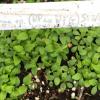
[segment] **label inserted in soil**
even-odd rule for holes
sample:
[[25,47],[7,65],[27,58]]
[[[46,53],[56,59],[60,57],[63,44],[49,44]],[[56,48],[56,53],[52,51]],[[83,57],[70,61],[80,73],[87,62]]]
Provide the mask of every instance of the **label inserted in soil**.
[[41,28],[45,28],[68,27],[85,27],[96,26],[100,26],[100,0],[95,0],[93,1],[76,1],[58,2],[40,3],[33,3],[15,4],[1,4],[0,7],[0,30],[5,30],[20,29],[24,29]]

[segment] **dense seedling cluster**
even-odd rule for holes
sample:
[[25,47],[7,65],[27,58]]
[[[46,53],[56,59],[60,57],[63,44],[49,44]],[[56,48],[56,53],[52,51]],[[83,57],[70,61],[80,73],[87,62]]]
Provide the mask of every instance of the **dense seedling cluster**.
[[[65,28],[61,29],[45,29],[41,30],[37,29],[27,30],[2,31],[0,31],[0,100],[17,100],[22,95],[30,89],[30,85],[33,83],[32,78],[33,76],[37,75],[37,71],[39,68],[45,70],[45,75],[48,82],[51,87],[53,86],[57,86],[59,91],[62,92],[66,89],[74,87],[92,87],[91,92],[93,94],[95,94],[97,90],[100,90],[100,28],[78,28],[80,29],[74,28],[75,29],[69,28]],[[22,74],[21,70],[22,68],[28,73],[22,77],[24,78],[20,78],[21,73]]]

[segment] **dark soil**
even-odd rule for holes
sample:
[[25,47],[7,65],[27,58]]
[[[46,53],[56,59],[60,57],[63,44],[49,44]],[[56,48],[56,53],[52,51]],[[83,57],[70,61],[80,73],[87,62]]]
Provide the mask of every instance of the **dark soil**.
[[72,100],[71,97],[72,92],[74,92],[76,96],[76,99],[73,100],[99,100],[100,100],[100,91],[98,91],[95,95],[91,95],[90,92],[90,88],[85,88],[80,99],[79,99],[80,89],[81,88],[74,90],[76,91],[72,91],[72,89],[66,90],[62,93],[58,92],[57,87],[49,87],[48,82],[46,79],[45,75],[44,70],[39,70],[38,73],[38,77],[40,81],[41,82],[36,82],[36,80],[33,76],[33,82],[37,83],[37,88],[35,90],[31,90],[27,91],[28,92],[24,94],[22,98],[22,100]]

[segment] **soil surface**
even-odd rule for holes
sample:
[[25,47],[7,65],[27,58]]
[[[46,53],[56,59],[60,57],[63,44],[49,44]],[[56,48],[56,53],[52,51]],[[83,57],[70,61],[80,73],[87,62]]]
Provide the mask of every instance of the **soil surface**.
[[[57,87],[49,87],[48,81],[46,79],[45,75],[44,70],[39,70],[37,76],[38,80],[39,79],[38,83],[37,80],[34,76],[33,78],[33,82],[37,84],[37,88],[33,90],[29,91],[23,95],[22,100],[100,100],[100,91],[98,91],[95,95],[91,95],[90,90],[90,88],[85,88],[83,91],[84,92],[80,91],[82,90],[79,88],[74,91],[71,90],[73,89],[66,90],[62,93],[58,92],[58,91]],[[71,98],[72,93],[75,93],[76,98],[74,99]],[[24,73],[25,74],[30,73],[28,72],[25,73],[25,70]],[[22,77],[23,76],[25,76],[21,74],[21,79]],[[80,94],[81,92],[82,92],[82,94]],[[81,98],[80,96],[81,95]]]

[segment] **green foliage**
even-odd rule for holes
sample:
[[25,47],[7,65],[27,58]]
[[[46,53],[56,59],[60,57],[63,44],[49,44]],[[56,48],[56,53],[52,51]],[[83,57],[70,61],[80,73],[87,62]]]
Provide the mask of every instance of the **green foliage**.
[[25,85],[28,85],[32,83],[31,78],[32,80],[32,76],[33,75],[29,74],[28,75],[24,77],[23,82]]
[[63,92],[64,92],[64,91],[66,88],[66,83],[62,83],[60,86],[60,91]]
[[8,86],[7,84],[3,84],[1,87],[1,90],[7,93],[12,93],[12,92],[14,88],[14,86],[9,86],[11,85]]
[[80,73],[76,73],[76,74],[72,76],[72,79],[76,80],[80,80],[82,76],[81,75]]
[[69,82],[68,81],[67,86],[68,88],[72,88],[73,86],[73,84]]
[[19,45],[16,45],[13,47],[16,52],[23,52],[24,49],[23,46]]
[[100,57],[100,53],[95,53],[92,59],[92,61],[94,64],[98,64]]
[[60,84],[60,78],[58,77],[57,76],[54,80],[54,82],[56,86]]
[[91,94],[95,95],[93,94],[96,94],[97,90],[97,86],[96,86],[92,88],[91,93]]
[[[38,29],[24,30],[4,31],[0,31],[0,100],[5,100],[5,98],[8,99],[6,96],[8,93],[10,97],[10,100],[14,100],[11,98],[18,98],[30,89],[30,85],[32,84],[32,76],[37,75],[38,69],[39,68],[41,68],[45,70],[45,75],[50,87],[56,86],[62,92],[68,88],[77,87],[92,87],[91,94],[95,94],[97,90],[100,90],[100,37],[100,28],[90,28],[92,29],[84,28],[78,28],[80,29],[74,28],[63,28],[59,29]],[[24,79],[20,78],[20,74],[22,74],[22,67],[24,71],[28,73],[22,78]],[[76,84],[72,83],[76,80]]]
[[6,94],[7,96],[6,92],[2,92],[4,91],[0,92],[0,100],[5,100],[6,98]]
[[15,56],[13,57],[14,61],[15,66],[16,65],[20,64],[21,61],[19,57],[17,56]]
[[20,81],[18,77],[13,77],[15,76],[11,77],[10,76],[10,80],[9,84],[17,86],[20,84]]
[[17,88],[17,91],[18,95],[21,95],[25,93],[26,91],[27,93],[27,87],[23,85],[24,86],[19,86],[21,87]]
[[18,34],[17,37],[18,40],[24,40],[28,39],[28,36],[26,32],[22,32]]

